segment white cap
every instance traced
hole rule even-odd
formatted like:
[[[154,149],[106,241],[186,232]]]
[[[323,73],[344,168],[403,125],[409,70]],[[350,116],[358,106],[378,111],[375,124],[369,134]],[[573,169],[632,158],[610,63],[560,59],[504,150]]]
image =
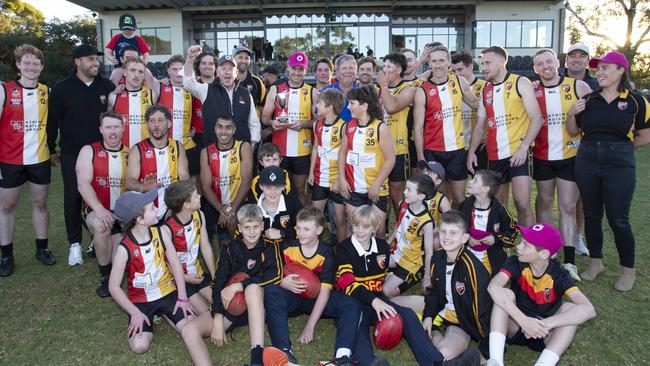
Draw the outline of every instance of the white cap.
[[[567,54],[569,54],[574,51],[578,50],[583,52],[587,54],[588,55],[590,54],[590,50],[589,47],[584,44],[578,43],[570,46],[567,52]]]

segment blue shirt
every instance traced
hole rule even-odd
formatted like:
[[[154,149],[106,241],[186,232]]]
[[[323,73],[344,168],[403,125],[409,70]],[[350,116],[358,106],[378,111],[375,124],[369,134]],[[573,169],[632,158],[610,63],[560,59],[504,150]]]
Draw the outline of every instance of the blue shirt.
[[[345,105],[342,111],[339,116],[342,119],[347,123],[352,117],[351,118],[351,113],[349,109],[348,104],[347,98],[345,94],[340,87],[338,82],[334,84],[331,84],[323,88],[322,91],[330,89],[335,89],[343,93],[344,93]],[[353,89],[358,87],[359,89],[360,85],[359,83],[355,81],[353,85]]]

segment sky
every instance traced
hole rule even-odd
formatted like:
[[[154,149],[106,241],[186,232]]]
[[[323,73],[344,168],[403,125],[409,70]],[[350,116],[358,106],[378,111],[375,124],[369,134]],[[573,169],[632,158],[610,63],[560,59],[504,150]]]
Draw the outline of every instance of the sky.
[[[56,17],[62,20],[68,20],[77,15],[84,15],[90,13],[89,9],[84,8],[65,0],[22,0],[23,2],[28,3],[43,13],[46,19],[49,20]]]

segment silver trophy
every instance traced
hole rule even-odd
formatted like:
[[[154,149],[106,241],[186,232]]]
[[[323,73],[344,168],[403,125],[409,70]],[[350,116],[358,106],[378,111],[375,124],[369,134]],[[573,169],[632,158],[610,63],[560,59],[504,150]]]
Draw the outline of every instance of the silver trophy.
[[[286,110],[287,106],[287,103],[288,95],[285,90],[282,92],[277,94],[275,100],[276,105],[280,108],[281,111],[278,117],[277,115],[276,118],[277,123],[288,123],[289,121],[288,115]]]

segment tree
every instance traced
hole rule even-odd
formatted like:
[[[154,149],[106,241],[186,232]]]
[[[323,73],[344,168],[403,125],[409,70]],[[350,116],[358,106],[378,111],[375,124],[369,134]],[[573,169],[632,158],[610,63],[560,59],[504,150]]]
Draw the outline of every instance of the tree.
[[[44,17],[42,13],[31,5],[18,0],[5,0],[0,3],[0,34],[7,34],[14,33],[22,35],[30,35],[39,37],[43,35],[43,31]]]

